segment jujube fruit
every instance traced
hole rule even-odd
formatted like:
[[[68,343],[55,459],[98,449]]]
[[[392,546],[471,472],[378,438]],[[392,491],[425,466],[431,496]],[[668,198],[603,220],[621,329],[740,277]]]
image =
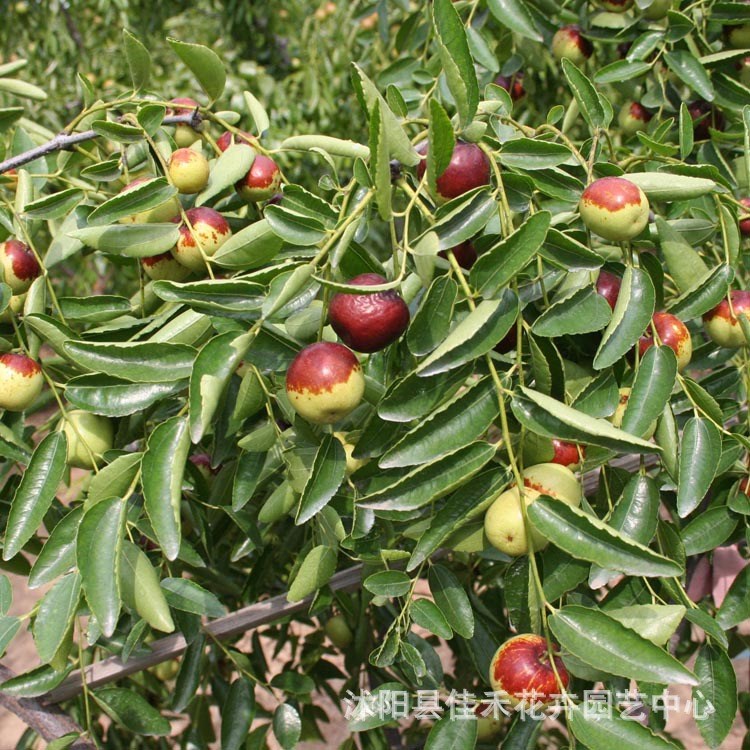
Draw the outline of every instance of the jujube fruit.
[[[348,346],[356,351],[368,353],[379,351],[395,341],[404,333],[411,319],[408,307],[399,293],[394,289],[371,294],[355,293],[351,294],[339,292],[332,297],[329,307],[329,320],[334,330]],[[366,273],[351,279],[350,284],[360,286],[381,285],[387,283],[385,277],[372,273]]]

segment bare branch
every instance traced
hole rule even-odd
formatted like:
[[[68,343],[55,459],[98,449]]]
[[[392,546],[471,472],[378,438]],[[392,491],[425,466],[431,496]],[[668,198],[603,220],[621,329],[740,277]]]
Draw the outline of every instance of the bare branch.
[[[0,705],[17,716],[47,742],[72,733],[82,735],[83,731],[69,716],[56,707],[52,706],[44,706],[36,699],[19,699],[0,693]],[[88,740],[79,739],[71,746],[71,750],[96,750],[96,746]],[[16,676],[13,671],[0,665],[0,679],[4,681]]]
[[[69,149],[77,144],[98,138],[100,134],[92,130],[69,134],[62,132],[46,143],[0,162],[0,174],[16,169],[39,158],[55,152]],[[202,118],[197,109],[189,114],[168,116],[164,118],[162,125],[185,124],[189,125],[195,129],[199,129],[202,122]]]

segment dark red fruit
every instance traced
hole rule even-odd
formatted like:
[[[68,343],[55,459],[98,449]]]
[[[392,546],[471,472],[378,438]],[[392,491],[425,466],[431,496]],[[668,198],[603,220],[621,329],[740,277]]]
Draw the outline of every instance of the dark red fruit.
[[[468,240],[452,248],[451,249],[460,267],[466,270],[470,270],[478,258],[477,253],[471,241]],[[447,253],[442,251],[438,254],[445,259],[447,257]]]
[[[252,146],[257,142],[257,138],[251,134],[243,131],[234,135],[231,131],[226,131],[217,139],[216,144],[220,151],[223,152],[227,150],[228,147],[234,143],[244,143]]]
[[[512,100],[516,101],[522,98],[526,92],[523,83],[523,73],[519,72],[509,77],[507,76],[499,75],[494,79],[493,83],[507,91],[510,95]]]
[[[605,270],[601,270],[596,283],[596,291],[605,299],[613,311],[619,295],[621,285],[621,278]]]
[[[748,214],[748,218],[742,219],[739,223],[739,229],[742,235],[746,236],[750,236],[750,197],[744,197],[738,201],[744,206],[745,210],[740,213]]]
[[[455,146],[450,162],[445,170],[436,180],[438,199],[447,200],[457,197],[476,188],[490,184],[490,162],[487,156],[477,144],[458,141]],[[422,180],[426,170],[426,159],[422,159],[417,166],[417,177]],[[426,153],[426,144],[419,149],[421,153]]]
[[[703,100],[696,100],[688,105],[688,111],[694,123],[694,135],[697,140],[705,140],[710,137],[709,128],[717,130],[723,130],[725,123],[725,119],[721,111],[714,109],[710,103]]]
[[[689,363],[692,356],[692,343],[690,334],[685,324],[672,314],[664,312],[657,312],[653,314],[652,323],[644,334],[640,337],[638,345],[641,358],[650,347],[654,345],[653,329],[655,329],[661,344],[669,347],[674,351],[677,358],[678,370],[684,369]]]
[[[574,443],[558,439],[551,439],[554,454],[550,462],[562,465],[572,469],[578,467],[585,456],[585,447]]]
[[[334,330],[349,347],[356,351],[369,353],[379,351],[398,339],[408,327],[410,316],[408,307],[398,292],[393,289],[369,294],[357,294],[337,293],[331,300],[328,313],[330,322]],[[380,285],[386,283],[386,279],[378,274],[366,273],[351,279],[350,284],[360,286]]]

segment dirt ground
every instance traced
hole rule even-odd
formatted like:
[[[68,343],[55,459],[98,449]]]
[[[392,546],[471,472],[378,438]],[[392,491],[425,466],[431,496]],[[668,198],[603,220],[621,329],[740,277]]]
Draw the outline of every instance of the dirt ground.
[[[342,706],[334,705],[326,695],[320,695],[320,705],[331,718],[331,724],[322,726],[325,742],[300,743],[301,750],[331,750],[339,746],[348,736],[346,724],[341,714]],[[12,643],[8,652],[2,660],[4,665],[18,673],[37,665],[32,636],[23,629]],[[691,717],[683,711],[671,713],[667,728],[690,750],[705,750],[706,746],[703,742]],[[0,707],[0,750],[13,750],[26,727],[14,716]],[[11,614],[21,615],[29,611],[41,595],[39,591],[30,591],[25,587],[23,579],[10,576],[14,589],[14,599]],[[721,746],[722,750],[740,750],[745,729],[738,715],[732,732]],[[750,690],[750,660],[746,656],[735,661],[739,690]],[[670,692],[679,696],[679,705],[684,707],[690,695],[689,688],[673,687]],[[450,652],[446,649],[441,655],[447,667]],[[267,747],[277,750],[278,746],[270,736]],[[143,748],[148,748],[148,740],[144,740]]]

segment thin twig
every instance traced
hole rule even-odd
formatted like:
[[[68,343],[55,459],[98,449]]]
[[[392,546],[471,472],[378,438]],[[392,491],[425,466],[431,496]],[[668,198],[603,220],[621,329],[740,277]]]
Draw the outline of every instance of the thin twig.
[[[78,133],[71,133],[62,132],[46,143],[0,162],[0,174],[16,169],[39,158],[55,152],[65,150],[83,142],[95,139],[101,135],[93,130],[89,130]],[[198,130],[203,119],[197,109],[190,114],[166,116],[162,121],[162,125],[186,124]]]

